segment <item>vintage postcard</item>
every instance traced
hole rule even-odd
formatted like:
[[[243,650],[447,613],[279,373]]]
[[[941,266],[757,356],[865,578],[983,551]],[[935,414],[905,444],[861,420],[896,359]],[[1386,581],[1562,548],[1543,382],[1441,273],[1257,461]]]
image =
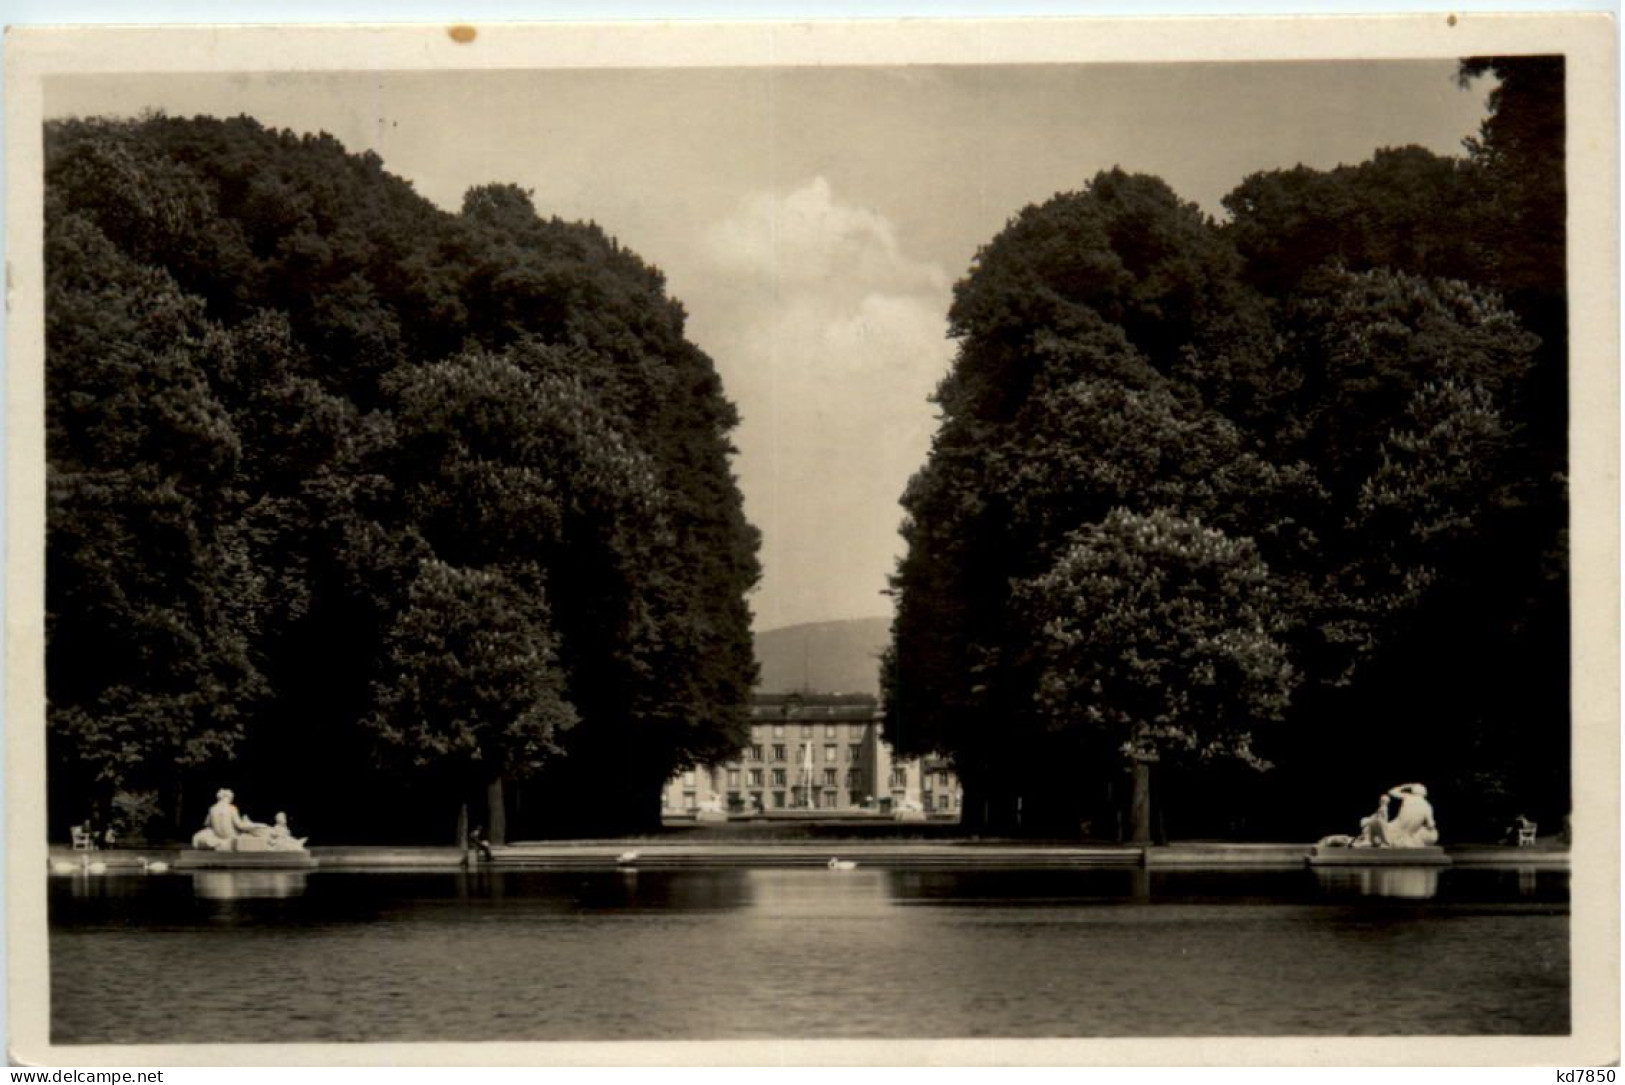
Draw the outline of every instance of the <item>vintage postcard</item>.
[[[1616,27],[1605,15],[26,29],[7,35],[7,894],[12,1060],[44,1066],[417,1063],[1603,1065],[1619,1058]]]

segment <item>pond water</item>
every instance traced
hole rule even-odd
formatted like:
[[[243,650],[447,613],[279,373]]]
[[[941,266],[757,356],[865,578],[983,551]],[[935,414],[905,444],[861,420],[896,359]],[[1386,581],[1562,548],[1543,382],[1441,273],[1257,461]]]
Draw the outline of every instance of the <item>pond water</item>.
[[[1559,1034],[1569,1031],[1568,874],[1542,870],[1151,872],[1139,869],[942,871],[862,869],[846,872],[792,869],[354,874],[336,872],[52,877],[50,892],[51,1031],[54,1043],[269,1042],[1268,1035]]]

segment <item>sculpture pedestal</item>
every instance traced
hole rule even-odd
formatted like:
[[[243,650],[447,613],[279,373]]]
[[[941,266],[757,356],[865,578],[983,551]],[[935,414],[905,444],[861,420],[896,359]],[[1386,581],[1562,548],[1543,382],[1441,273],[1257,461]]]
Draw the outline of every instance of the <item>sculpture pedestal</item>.
[[[1311,867],[1349,866],[1450,866],[1452,861],[1441,847],[1394,847],[1372,848],[1336,847],[1315,845],[1310,851],[1308,862]]]
[[[175,871],[202,870],[257,869],[282,869],[302,870],[317,867],[317,860],[307,851],[292,851],[248,850],[226,851],[195,850],[181,853],[174,865]]]

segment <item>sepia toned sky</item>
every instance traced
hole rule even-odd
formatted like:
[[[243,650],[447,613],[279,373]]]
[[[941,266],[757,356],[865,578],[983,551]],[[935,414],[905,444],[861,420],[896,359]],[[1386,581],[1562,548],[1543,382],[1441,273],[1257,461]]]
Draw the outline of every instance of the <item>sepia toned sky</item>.
[[[1488,87],[1457,88],[1454,60],[1379,62],[259,74],[55,78],[47,85],[47,116],[139,113],[250,115],[273,127],[330,132],[352,151],[372,150],[426,197],[452,211],[472,184],[511,181],[531,190],[541,214],[595,221],[662,271],[690,314],[689,336],[711,355],[741,416],[735,465],[750,518],[763,531],[763,583],[752,599],[757,628],[890,613],[882,588],[901,550],[898,497],[927,454],[936,419],[928,398],[953,358],[944,323],[952,289],[977,252],[1023,205],[1078,188],[1103,167],[1153,173],[1217,217],[1222,196],[1250,172],[1304,164],[1321,169],[1363,160],[1377,147],[1416,144],[1451,154],[1479,124]]]

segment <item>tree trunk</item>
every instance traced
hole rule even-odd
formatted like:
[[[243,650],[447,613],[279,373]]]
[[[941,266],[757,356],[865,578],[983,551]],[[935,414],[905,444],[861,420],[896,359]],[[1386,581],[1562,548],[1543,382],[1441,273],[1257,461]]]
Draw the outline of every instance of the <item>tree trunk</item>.
[[[1132,759],[1132,789],[1130,803],[1130,844],[1147,845],[1151,843],[1151,800],[1150,796],[1151,760],[1137,756]]]
[[[982,794],[979,782],[974,780],[968,781],[961,779],[962,791],[962,801],[960,815],[960,832],[968,836],[976,836],[980,834],[984,819]]]
[[[506,810],[503,779],[499,776],[488,782],[486,790],[486,801],[488,812],[488,841],[494,845],[506,845]]]
[[[1142,863],[1131,870],[1131,893],[1132,899],[1138,902],[1149,902],[1151,894],[1151,873],[1149,867]]]

